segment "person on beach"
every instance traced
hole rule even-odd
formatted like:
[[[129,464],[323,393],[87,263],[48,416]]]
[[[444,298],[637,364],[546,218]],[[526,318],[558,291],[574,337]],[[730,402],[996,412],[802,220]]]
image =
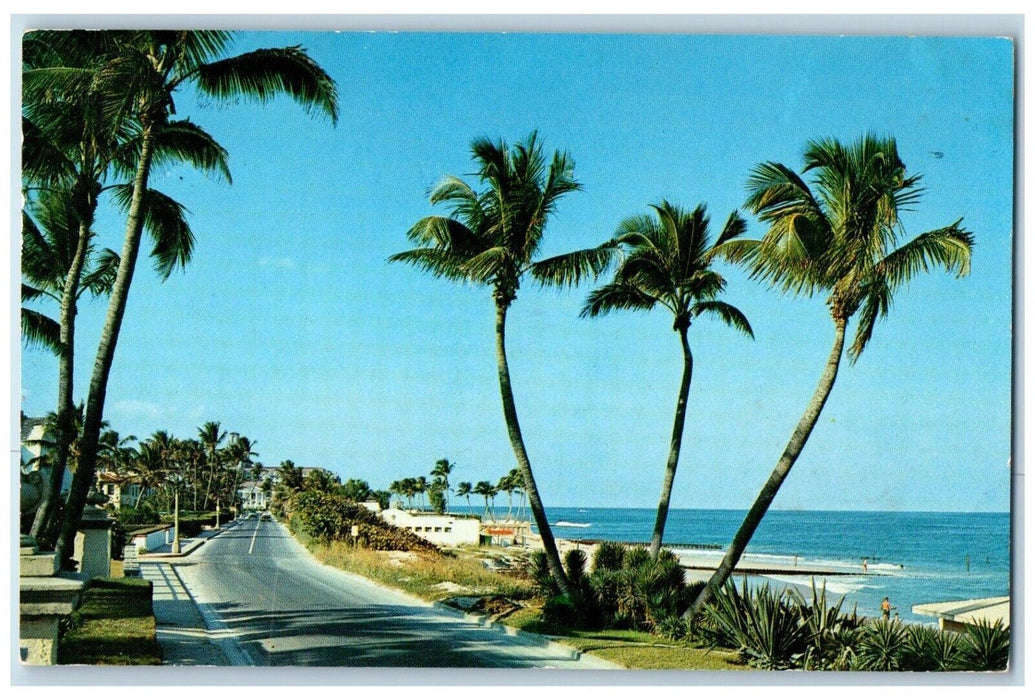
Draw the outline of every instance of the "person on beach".
[[[868,558],[864,557],[862,560],[862,569],[863,573],[867,573],[868,562]]]
[[[892,608],[888,597],[885,597],[880,605],[883,619],[887,620],[889,619]]]

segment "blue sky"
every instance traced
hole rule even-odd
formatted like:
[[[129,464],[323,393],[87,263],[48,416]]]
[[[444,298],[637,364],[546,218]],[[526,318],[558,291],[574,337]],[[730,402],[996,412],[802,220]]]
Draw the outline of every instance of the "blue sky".
[[[109,388],[106,417],[119,432],[143,437],[160,428],[187,438],[207,419],[254,439],[261,462],[322,466],[381,488],[397,478],[426,474],[441,456],[458,463],[453,480],[495,480],[515,465],[500,412],[489,290],[452,284],[384,260],[407,246],[405,230],[432,211],[426,192],[444,174],[470,174],[469,142],[480,134],[517,141],[536,128],[547,146],[570,151],[584,189],[565,198],[547,229],[544,255],[595,245],[610,237],[619,221],[664,198],[689,207],[706,202],[716,228],[743,202],[745,178],[754,164],[773,159],[799,169],[806,140],[830,136],[850,141],[868,131],[895,136],[909,170],[923,173],[927,193],[905,222],[908,236],[963,219],[976,238],[972,274],[961,281],[937,271],[904,288],[857,364],[845,363],[819,424],[773,507],[1006,511],[1009,505],[1013,122],[1013,45],[1006,40],[954,38],[333,33],[241,34],[235,48],[303,44],[339,83],[342,116],[336,128],[284,101],[269,106],[197,104],[187,92],[178,97],[179,112],[204,126],[231,152],[232,187],[184,168],[157,172],[151,183],[187,205],[199,244],[191,267],[160,284],[144,262],[138,267]],[[542,496],[548,506],[656,505],[682,364],[678,340],[664,311],[582,320],[577,315],[590,286],[571,291],[540,290],[528,281],[509,315],[508,343],[519,415]],[[754,342],[714,321],[696,322],[689,336],[697,362],[673,507],[746,508],[769,473],[815,386],[833,336],[824,300],[783,297],[723,264],[729,284],[725,299],[743,310],[756,330]],[[53,409],[57,362],[41,350],[22,350],[22,408],[33,416]],[[83,397],[105,307],[99,300],[81,307],[76,397]],[[119,249],[122,220],[106,215],[97,223],[103,244]],[[764,230],[749,217],[749,236]]]

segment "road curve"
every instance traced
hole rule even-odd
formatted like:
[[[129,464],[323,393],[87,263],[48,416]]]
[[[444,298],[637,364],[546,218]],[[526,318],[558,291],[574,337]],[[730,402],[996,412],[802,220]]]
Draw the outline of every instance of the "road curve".
[[[319,563],[278,522],[250,518],[238,521],[172,566],[204,618],[211,639],[219,645],[232,665],[268,666],[548,668],[571,669],[599,669],[616,667],[592,656],[577,657],[571,650],[533,635],[513,635],[449,611],[440,610],[411,596],[377,585],[368,580]]]

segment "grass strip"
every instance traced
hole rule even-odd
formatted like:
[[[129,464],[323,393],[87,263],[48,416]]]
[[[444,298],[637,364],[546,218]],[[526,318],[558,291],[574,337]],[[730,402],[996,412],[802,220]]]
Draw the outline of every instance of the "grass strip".
[[[81,605],[63,623],[58,646],[58,664],[114,665],[162,665],[161,649],[156,638],[156,625],[152,604],[152,583],[146,579],[130,578],[99,578],[91,580],[84,592]]]

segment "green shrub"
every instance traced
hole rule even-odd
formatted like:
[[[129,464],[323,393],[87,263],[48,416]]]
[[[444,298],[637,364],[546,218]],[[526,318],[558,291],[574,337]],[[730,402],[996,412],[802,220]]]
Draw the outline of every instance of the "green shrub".
[[[967,626],[962,636],[961,651],[964,666],[967,670],[978,671],[1002,671],[1008,667],[1010,651],[1010,628],[1000,620],[991,625],[979,625]]]
[[[408,530],[404,530],[382,520],[378,515],[340,495],[311,490],[298,493],[293,500],[290,521],[293,528],[297,528],[306,535],[322,542],[346,541],[368,549],[395,551],[416,551],[439,552],[437,547]],[[358,530],[356,538],[351,535],[354,525]]]
[[[606,541],[599,544],[595,553],[593,563],[593,573],[608,571],[620,571],[623,566],[626,550],[625,546],[617,542]]]
[[[528,575],[534,585],[536,592],[542,597],[548,599],[560,595],[560,590],[556,583],[550,570],[546,553],[542,550],[535,550],[528,558]]]
[[[962,637],[954,633],[922,625],[911,625],[907,627],[901,654],[900,664],[903,671],[954,671],[963,669]]]
[[[807,601],[797,590],[789,590],[789,595],[795,602],[800,616],[808,631],[807,649],[801,665],[806,669],[821,670],[836,670],[848,668],[849,660],[854,653],[854,646],[856,639],[854,632],[861,624],[861,620],[854,611],[851,615],[844,614],[841,610],[845,600],[843,595],[833,606],[828,604],[825,585],[817,591],[814,579],[811,583],[811,600]]]

